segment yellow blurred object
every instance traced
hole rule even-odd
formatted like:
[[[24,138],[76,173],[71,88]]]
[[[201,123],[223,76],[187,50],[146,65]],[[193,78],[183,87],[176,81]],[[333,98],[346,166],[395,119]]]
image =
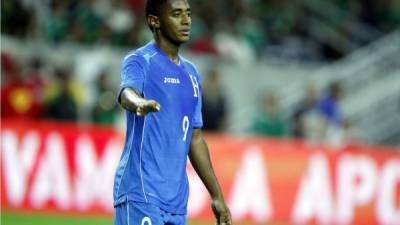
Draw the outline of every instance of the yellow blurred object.
[[[68,81],[67,87],[68,91],[68,92],[72,97],[76,103],[78,105],[82,105],[85,101],[85,99],[83,93],[83,87],[79,84],[76,82],[72,81]],[[45,102],[49,102],[51,101],[59,95],[62,87],[60,83],[56,81],[52,81],[45,87],[44,94],[44,100]]]
[[[20,114],[26,113],[28,109],[32,106],[33,102],[33,98],[30,93],[30,91],[25,88],[17,88],[11,92],[9,96],[10,98],[9,100],[13,108]]]

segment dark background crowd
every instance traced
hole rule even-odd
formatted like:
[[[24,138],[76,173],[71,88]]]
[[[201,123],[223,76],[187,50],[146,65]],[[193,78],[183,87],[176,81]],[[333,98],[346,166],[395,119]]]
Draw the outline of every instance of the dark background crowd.
[[[193,15],[192,41],[189,47],[193,52],[213,54],[224,54],[224,47],[218,44],[228,36],[229,41],[238,47],[246,48],[260,60],[266,55],[271,54],[285,58],[295,58],[307,61],[330,61],[338,59],[358,48],[399,27],[400,21],[400,4],[398,0],[279,0],[245,0],[215,1],[191,0]],[[99,44],[109,44],[117,46],[138,46],[148,41],[149,35],[144,16],[144,0],[65,0],[61,1],[53,0],[3,0],[1,4],[1,27],[2,33],[23,38],[40,38],[55,44],[67,41],[77,42],[89,45]]]
[[[113,126],[117,121],[118,117],[121,113],[121,108],[116,106],[115,96],[117,88],[110,84],[110,75],[105,69],[98,74],[94,85],[95,99],[88,107],[84,92],[85,87],[77,80],[73,78],[72,73],[67,67],[48,64],[36,56],[24,64],[14,59],[11,55],[5,53],[1,54],[2,74],[1,101],[1,119],[9,118],[28,119],[41,119],[76,122],[87,122]],[[349,123],[341,114],[338,102],[341,96],[341,88],[339,83],[333,83],[327,90],[317,91],[314,86],[305,87],[306,91],[305,97],[295,107],[292,113],[282,112],[280,105],[280,99],[277,93],[270,91],[265,92],[259,99],[258,110],[250,126],[246,130],[250,134],[274,137],[288,137],[324,140],[323,135],[327,135],[330,127],[342,128],[339,135],[347,135],[344,138],[354,141],[356,137],[352,131]],[[218,70],[212,69],[205,74],[203,82],[203,110],[204,130],[214,132],[222,132],[227,131],[227,122],[229,103],[224,87],[221,82]],[[82,118],[78,115],[86,110],[88,115]],[[330,133],[329,137],[336,137]],[[318,134],[322,137],[314,137]]]
[[[400,1],[396,0],[278,0],[247,0],[215,1],[191,0],[193,22],[192,39],[185,49],[195,54],[213,55],[215,57],[234,57],[238,60],[247,60],[262,61],[271,56],[281,59],[324,63],[338,60],[359,48],[400,27]],[[87,46],[95,46],[106,45],[124,49],[131,49],[146,43],[151,37],[144,16],[144,0],[62,0],[2,0],[1,5],[1,34],[20,40],[39,40],[55,46],[69,42]],[[81,108],[87,108],[83,121],[109,125],[115,124],[121,111],[120,107],[116,107],[115,96],[116,89],[110,81],[109,70],[103,70],[98,74],[94,85],[95,99],[88,107],[83,94],[84,86],[74,78],[72,70],[67,66],[54,65],[38,56],[33,57],[26,61],[20,61],[11,54],[1,51],[1,118],[14,118],[52,119],[66,121],[82,121]],[[357,134],[351,121],[342,116],[338,103],[342,94],[340,83],[333,83],[327,89],[318,91],[311,85],[305,88],[305,98],[289,113],[281,111],[278,93],[267,92],[260,98],[259,111],[254,117],[250,127],[246,128],[248,133],[278,137],[290,137],[314,139],[325,139],[320,135],[353,141],[357,140]],[[212,68],[205,72],[203,106],[205,129],[211,131],[226,131],[229,102],[220,80],[219,71]]]

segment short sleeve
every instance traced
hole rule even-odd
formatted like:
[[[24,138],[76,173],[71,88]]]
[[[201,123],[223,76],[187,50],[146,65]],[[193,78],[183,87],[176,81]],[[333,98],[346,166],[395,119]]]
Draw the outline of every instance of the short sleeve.
[[[119,90],[117,96],[117,100],[120,104],[120,96],[124,88],[130,87],[135,89],[141,93],[143,93],[144,80],[145,76],[145,65],[144,61],[141,56],[134,54],[136,53],[134,53],[127,55],[124,59],[122,64],[121,77],[121,82]]]
[[[196,69],[196,73],[199,86],[199,90],[198,99],[195,108],[195,110],[193,118],[193,127],[195,128],[199,128],[203,127],[202,110],[202,82],[198,72]]]

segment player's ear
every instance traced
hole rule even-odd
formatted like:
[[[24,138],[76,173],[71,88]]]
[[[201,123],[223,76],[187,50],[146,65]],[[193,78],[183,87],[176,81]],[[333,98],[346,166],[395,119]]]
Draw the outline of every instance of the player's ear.
[[[153,15],[149,15],[147,18],[147,21],[150,26],[153,29],[151,30],[159,29],[160,27],[160,23],[158,17]]]

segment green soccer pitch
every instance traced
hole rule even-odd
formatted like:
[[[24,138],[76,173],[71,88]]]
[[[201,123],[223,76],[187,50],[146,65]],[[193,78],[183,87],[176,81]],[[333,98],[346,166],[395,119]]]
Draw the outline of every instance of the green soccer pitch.
[[[83,216],[75,215],[55,214],[37,213],[29,213],[5,210],[2,210],[1,215],[1,225],[113,225],[113,221],[111,217],[107,216],[94,216],[88,215]],[[190,220],[187,225],[214,225],[213,221],[196,221]],[[249,223],[234,223],[234,225],[256,225]],[[288,225],[286,224],[268,224],[271,225]]]

